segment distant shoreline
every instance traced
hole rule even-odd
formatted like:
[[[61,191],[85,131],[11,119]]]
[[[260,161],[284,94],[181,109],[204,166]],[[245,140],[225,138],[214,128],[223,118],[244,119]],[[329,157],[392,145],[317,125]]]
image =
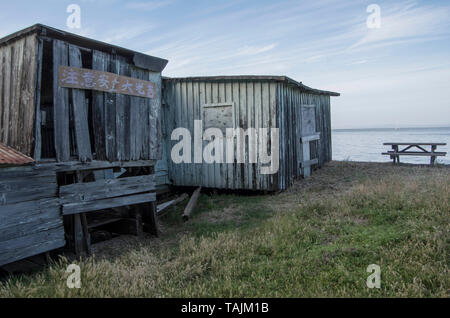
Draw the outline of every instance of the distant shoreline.
[[[341,129],[343,128],[337,129],[332,129],[332,131],[340,132],[359,131],[395,131],[416,130],[421,130],[446,129],[450,129],[450,126],[444,126],[442,127],[413,127],[393,128],[349,128]]]

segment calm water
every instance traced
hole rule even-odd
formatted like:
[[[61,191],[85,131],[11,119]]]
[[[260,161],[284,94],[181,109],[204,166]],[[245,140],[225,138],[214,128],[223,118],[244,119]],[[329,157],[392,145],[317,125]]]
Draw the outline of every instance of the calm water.
[[[380,154],[392,148],[389,146],[383,146],[383,142],[443,142],[448,144],[445,146],[438,146],[436,151],[447,152],[447,156],[443,157],[437,157],[437,162],[440,163],[450,164],[450,127],[445,128],[422,128],[388,129],[366,129],[344,130],[332,130],[333,154],[333,160],[341,161],[344,160],[374,162],[384,162],[391,161],[389,156],[384,156]],[[409,163],[429,163],[431,157],[409,156],[401,156],[399,161]]]

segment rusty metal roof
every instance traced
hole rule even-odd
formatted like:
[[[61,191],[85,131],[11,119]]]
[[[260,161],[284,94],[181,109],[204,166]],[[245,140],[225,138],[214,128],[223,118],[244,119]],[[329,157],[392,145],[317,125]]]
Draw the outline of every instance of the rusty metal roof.
[[[11,148],[1,143],[0,144],[0,166],[1,166],[24,165],[33,163],[34,161],[33,159],[23,154],[18,151]]]

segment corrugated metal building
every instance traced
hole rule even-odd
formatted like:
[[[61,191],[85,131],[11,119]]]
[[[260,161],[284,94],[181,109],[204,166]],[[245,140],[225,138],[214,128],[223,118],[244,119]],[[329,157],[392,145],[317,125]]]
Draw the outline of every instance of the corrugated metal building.
[[[159,164],[160,170],[166,169],[170,182],[177,186],[200,186],[212,188],[260,190],[275,191],[287,189],[297,177],[309,175],[311,166],[322,166],[331,159],[331,139],[330,96],[340,96],[336,93],[309,88],[301,83],[284,76],[218,76],[214,77],[163,78],[163,131],[166,149],[165,154],[166,162]],[[171,158],[171,150],[179,141],[170,139],[174,129],[181,127],[187,128],[194,137],[194,120],[202,120],[203,128],[216,127],[221,129],[238,127],[246,130],[250,127],[257,129],[258,139],[262,134],[258,132],[260,128],[279,128],[278,140],[279,144],[279,171],[271,175],[261,173],[262,166],[259,154],[256,163],[250,163],[248,144],[245,149],[245,163],[238,163],[237,150],[234,154],[234,163],[196,163],[193,150],[190,163],[174,163]],[[268,154],[273,141],[272,136],[268,133]],[[195,148],[193,137],[191,147]]]

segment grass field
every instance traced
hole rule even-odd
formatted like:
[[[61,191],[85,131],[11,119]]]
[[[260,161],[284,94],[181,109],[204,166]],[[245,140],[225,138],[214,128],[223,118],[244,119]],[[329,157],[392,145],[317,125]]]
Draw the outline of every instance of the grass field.
[[[332,162],[306,180],[300,180],[288,191],[273,195],[203,194],[191,220],[184,224],[181,220],[181,207],[172,209],[168,215],[160,220],[164,235],[158,239],[148,237],[142,240],[126,236],[95,245],[95,256],[76,263],[81,267],[81,289],[69,289],[66,285],[68,259],[61,258],[50,267],[34,274],[11,277],[0,283],[0,297],[448,297],[450,288],[449,262],[450,168],[442,166],[432,168],[406,165],[396,167],[389,164]],[[381,289],[369,289],[365,283],[370,274],[366,270],[371,263],[381,267]]]

